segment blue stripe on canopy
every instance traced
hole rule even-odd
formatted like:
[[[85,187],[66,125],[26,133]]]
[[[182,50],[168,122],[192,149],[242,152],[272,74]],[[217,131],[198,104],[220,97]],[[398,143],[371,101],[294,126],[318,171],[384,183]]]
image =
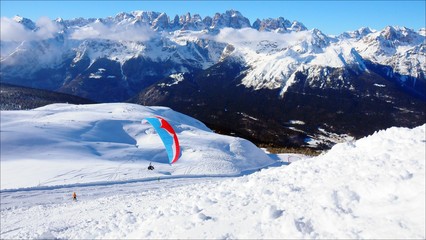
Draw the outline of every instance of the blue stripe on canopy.
[[[176,147],[173,146],[177,143],[174,143],[173,133],[168,133],[165,129],[161,128],[161,122],[159,118],[145,118],[154,128],[157,132],[161,139],[166,149],[168,155],[169,161],[170,165],[171,164],[173,160],[176,153],[173,151],[176,151]]]

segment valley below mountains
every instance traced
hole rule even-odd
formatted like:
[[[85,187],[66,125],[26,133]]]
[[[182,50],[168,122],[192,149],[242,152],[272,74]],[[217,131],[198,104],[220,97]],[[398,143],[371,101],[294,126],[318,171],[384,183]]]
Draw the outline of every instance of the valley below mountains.
[[[258,144],[276,147],[308,147],[318,149],[328,149],[337,142],[366,136],[391,126],[414,127],[426,123],[426,30],[389,26],[381,30],[373,30],[367,27],[335,36],[326,35],[317,29],[309,29],[299,22],[282,18],[257,20],[253,24],[238,11],[232,10],[203,18],[199,14],[170,17],[164,13],[136,11],[101,19],[83,19],[34,21],[18,16],[12,19],[2,18],[2,29],[1,50],[1,61],[2,105],[6,100],[12,102],[7,106],[17,106],[12,98],[5,98],[4,84],[45,90],[77,96],[75,101],[107,103],[112,102],[130,102],[143,105],[166,106],[200,120],[215,131],[248,139]]]

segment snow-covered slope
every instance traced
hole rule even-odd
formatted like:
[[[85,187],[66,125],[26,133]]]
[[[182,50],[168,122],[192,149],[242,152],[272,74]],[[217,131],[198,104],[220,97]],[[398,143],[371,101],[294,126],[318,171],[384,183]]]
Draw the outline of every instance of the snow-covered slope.
[[[413,129],[394,127],[359,140],[336,145],[327,153],[318,157],[295,162],[287,166],[265,169],[255,173],[230,179],[174,179],[115,185],[78,187],[63,189],[21,192],[2,192],[1,227],[1,238],[74,238],[78,239],[97,238],[167,239],[171,238],[212,239],[286,239],[307,238],[334,239],[338,238],[363,239],[425,239],[425,198],[426,124]],[[72,191],[77,191],[79,202],[72,202],[70,198]],[[42,172],[34,171],[33,175],[42,176]],[[56,165],[49,165],[53,169],[59,170]],[[27,112],[28,117],[33,113]]]
[[[243,139],[216,134],[199,121],[165,107],[147,107],[131,104],[109,104],[80,105],[62,104],[55,104],[27,111],[1,111],[1,189],[29,187],[40,187],[75,184],[86,184],[95,182],[124,181],[136,181],[149,178],[209,175],[236,175],[248,170],[255,170],[275,162],[253,144]],[[144,117],[161,116],[168,120],[178,134],[183,154],[177,163],[169,166],[167,155],[160,138],[150,124],[140,124]],[[151,161],[156,169],[152,171],[145,171]]]

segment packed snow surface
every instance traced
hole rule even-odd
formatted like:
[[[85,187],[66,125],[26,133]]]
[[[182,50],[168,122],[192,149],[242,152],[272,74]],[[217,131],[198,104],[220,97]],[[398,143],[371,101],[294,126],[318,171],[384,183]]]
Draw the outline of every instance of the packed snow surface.
[[[242,140],[213,134],[198,121],[164,108],[148,108],[131,105],[92,105],[91,106],[55,105],[31,111],[20,111],[2,112],[2,172],[1,213],[1,239],[65,238],[84,239],[100,238],[115,239],[171,239],[189,238],[226,239],[344,238],[393,239],[425,239],[425,189],[426,125],[411,129],[396,127],[381,131],[360,140],[338,144],[325,154],[292,162],[290,165],[276,164],[252,173],[235,176],[226,175],[261,166],[270,162]],[[186,149],[191,145],[200,145],[198,150],[184,150],[180,163],[186,168],[199,162],[208,165],[206,158],[220,162],[212,167],[197,168],[197,173],[207,173],[212,169],[226,173],[221,176],[185,175],[160,161],[155,163],[158,177],[163,172],[170,172],[170,178],[146,178],[139,181],[113,180],[106,181],[100,175],[104,172],[112,174],[104,162],[123,162],[132,154],[129,145],[138,145],[137,152],[141,152],[147,138],[153,141],[150,146],[154,149],[155,134],[150,131],[148,126],[140,126],[139,118],[146,116],[148,112],[165,116],[176,126]],[[76,163],[85,179],[93,175],[105,182],[89,182],[85,185],[73,184],[71,179],[66,179],[68,185],[57,186],[65,168],[72,168]],[[30,185],[20,178],[43,179],[55,172],[59,175],[47,177],[59,181],[51,183],[42,182],[39,188],[15,189],[21,186],[38,185],[38,181]],[[231,155],[233,149],[228,142],[239,141],[242,149],[251,152]],[[140,154],[134,165],[147,162],[157,155],[152,154]],[[126,171],[136,176],[126,162],[118,171],[122,176]],[[290,160],[288,155],[268,155],[276,161]],[[77,192],[78,202],[71,201],[71,194]],[[140,175],[147,174],[148,170],[139,168]],[[65,176],[81,176],[77,173],[66,173]],[[46,145],[58,147],[53,149],[41,147]],[[110,124],[108,128],[102,125],[105,121]],[[120,128],[113,124],[115,120],[119,122]],[[78,149],[77,143],[87,147]],[[35,156],[29,156],[24,152],[31,152]],[[103,122],[97,127],[95,122]],[[42,167],[34,164],[40,162]]]

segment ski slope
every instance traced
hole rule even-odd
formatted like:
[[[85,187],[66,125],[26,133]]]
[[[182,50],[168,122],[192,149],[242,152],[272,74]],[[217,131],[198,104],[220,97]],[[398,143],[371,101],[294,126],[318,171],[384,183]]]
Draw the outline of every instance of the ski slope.
[[[2,180],[7,182],[1,193],[1,239],[49,239],[54,238],[95,239],[257,239],[316,238],[421,239],[425,239],[425,192],[426,124],[413,129],[392,127],[359,140],[338,144],[326,153],[317,157],[302,159],[286,165],[292,156],[284,155],[267,155],[262,150],[238,154],[231,146],[222,143],[236,141],[250,150],[252,145],[243,140],[214,134],[194,120],[165,108],[148,108],[131,105],[100,104],[91,106],[53,105],[31,111],[1,112],[2,150],[1,156]],[[121,177],[109,180],[101,177],[101,172],[108,168],[105,162],[118,164],[128,161],[123,157],[120,161],[117,146],[121,146],[123,156],[134,156],[129,144],[117,143],[111,140],[124,139],[123,136],[110,139],[96,148],[97,156],[92,149],[76,148],[77,138],[82,145],[97,146],[86,139],[80,136],[88,133],[75,130],[87,125],[92,132],[94,122],[125,115],[122,108],[133,109],[131,116],[153,111],[158,115],[161,110],[173,122],[185,141],[184,146],[199,145],[200,152],[217,149],[209,153],[218,161],[222,161],[233,152],[230,165],[222,164],[201,168],[221,170],[224,174],[213,174],[199,170],[183,174],[157,159],[156,172],[149,176],[145,167],[150,159],[142,157],[155,155],[138,155],[142,160],[135,160],[132,164],[141,164],[140,177],[124,179],[125,169],[131,169],[126,163],[119,172]],[[61,152],[70,159],[77,157],[84,181],[67,180],[66,184],[58,184],[63,177],[55,175],[66,167],[54,163]],[[25,156],[25,151],[3,151],[4,146],[17,149],[22,142],[26,150],[34,154],[31,161],[47,161],[42,166],[50,169],[26,170],[29,179],[52,179],[50,183],[40,184],[20,180],[19,170],[39,168],[20,159],[18,155]],[[155,134],[150,132],[149,128],[127,119],[129,125],[125,131],[138,145],[135,149],[141,152],[145,138],[155,139]],[[42,144],[34,140],[34,124],[39,124],[52,142],[44,143],[59,147],[35,154]],[[185,149],[180,161],[183,165],[206,161],[205,156]],[[78,124],[60,124],[68,119],[74,119]],[[75,190],[79,201],[73,203],[71,195]],[[185,158],[185,153],[192,153],[192,158]],[[70,132],[84,133],[78,137]],[[64,109],[74,109],[64,115]],[[63,142],[55,143],[55,138],[59,138]],[[89,180],[91,174],[99,176]],[[27,140],[35,144],[24,144]],[[74,173],[64,176],[78,176]],[[205,134],[205,143],[201,134]],[[6,134],[13,130],[14,134]],[[11,169],[16,175],[10,174]]]

